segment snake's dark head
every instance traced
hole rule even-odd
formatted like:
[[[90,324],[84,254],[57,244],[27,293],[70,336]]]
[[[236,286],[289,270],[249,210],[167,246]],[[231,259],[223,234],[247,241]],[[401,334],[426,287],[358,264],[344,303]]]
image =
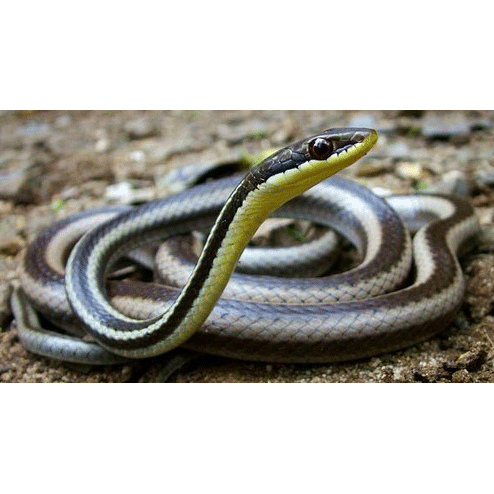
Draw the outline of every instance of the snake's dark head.
[[[259,164],[253,171],[259,183],[258,188],[267,188],[275,205],[279,200],[281,204],[350,165],[366,154],[373,147],[377,140],[377,134],[373,129],[359,128],[336,128],[327,130],[311,137],[299,141],[279,151]]]
[[[297,152],[304,154],[305,159],[330,162],[333,158],[336,162],[339,155],[349,153],[353,153],[359,151],[357,159],[370,150],[377,140],[377,134],[375,130],[364,128],[337,128],[327,130],[316,136],[299,142]]]

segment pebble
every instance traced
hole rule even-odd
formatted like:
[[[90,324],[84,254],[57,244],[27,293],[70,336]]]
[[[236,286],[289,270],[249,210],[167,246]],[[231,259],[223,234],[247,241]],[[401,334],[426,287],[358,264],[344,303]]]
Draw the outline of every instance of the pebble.
[[[23,125],[18,128],[18,133],[22,136],[30,137],[34,137],[38,138],[47,136],[50,133],[51,129],[50,125],[47,123],[39,122],[34,120]]]
[[[20,230],[25,223],[22,216],[12,215],[0,220],[0,255],[13,256],[17,255],[24,246],[25,242],[20,235]]]
[[[138,119],[127,122],[124,126],[124,130],[128,139],[133,140],[137,140],[152,137],[158,134],[156,127],[152,124],[148,118],[144,117]]]
[[[451,378],[452,382],[457,383],[462,383],[469,382],[470,380],[469,372],[465,369],[460,369],[452,374]]]
[[[106,187],[105,197],[109,201],[117,202],[122,203],[129,203],[133,192],[133,186],[128,182],[121,182],[119,183],[110,185]]]
[[[420,180],[424,175],[423,166],[417,163],[403,162],[398,165],[394,170],[396,175],[403,179]]]
[[[14,209],[14,205],[13,205],[12,201],[4,201],[0,200],[0,215],[10,213],[12,213]]]
[[[17,236],[6,240],[5,238],[0,239],[0,255],[15,256],[25,247],[25,243],[22,237]]]
[[[487,186],[491,186],[494,185],[494,170],[479,170],[475,173],[474,177],[476,181],[479,185]]]
[[[65,115],[60,115],[55,121],[55,126],[59,128],[65,128],[72,124],[72,119],[70,115],[71,114],[63,114]]]
[[[140,150],[136,150],[130,153],[130,155],[131,159],[135,162],[141,162],[145,161],[145,155],[144,151]]]
[[[119,183],[110,185],[106,187],[105,196],[108,201],[115,202],[121,204],[134,204],[147,202],[156,198],[156,190],[151,187],[145,187],[136,189],[130,182],[119,182]]]
[[[430,139],[447,139],[455,137],[457,138],[466,138],[470,133],[470,126],[468,120],[464,117],[454,113],[443,116],[429,114],[423,119],[422,135]]]
[[[18,161],[12,161],[7,170],[0,174],[0,199],[5,200],[10,200],[14,202],[32,202],[32,195],[29,190],[29,184],[33,169],[30,163]]]
[[[110,141],[106,129],[100,128],[98,129],[97,129],[95,133],[97,140],[95,144],[95,151],[98,153],[104,153],[110,150]]]

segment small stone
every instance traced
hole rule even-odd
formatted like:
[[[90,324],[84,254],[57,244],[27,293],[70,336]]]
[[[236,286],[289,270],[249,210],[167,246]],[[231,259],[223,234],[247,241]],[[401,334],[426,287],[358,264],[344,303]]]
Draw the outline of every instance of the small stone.
[[[20,237],[16,237],[6,241],[4,239],[0,240],[0,254],[8,256],[16,256],[25,246],[24,240]]]
[[[19,233],[19,225],[16,225],[14,220],[8,217],[0,221],[0,255],[15,256],[25,247],[25,243]]]
[[[59,128],[65,128],[69,126],[72,122],[72,118],[71,118],[70,114],[63,114],[65,115],[60,115],[55,121],[55,126]]]
[[[478,184],[486,186],[490,186],[494,185],[494,170],[478,170],[475,174],[475,179]]]
[[[452,382],[457,383],[463,383],[470,382],[470,377],[469,373],[466,369],[462,369],[453,373],[451,377]]]
[[[422,132],[424,136],[430,139],[449,139],[454,137],[459,138],[466,138],[470,133],[470,125],[466,118],[455,113],[451,113],[444,116],[432,115],[428,115],[424,118]]]
[[[137,140],[155,136],[158,134],[156,127],[152,124],[148,118],[144,117],[126,123],[124,126],[124,130],[129,140]]]
[[[132,152],[131,152],[130,156],[133,161],[136,162],[143,162],[145,159],[145,153],[141,150],[137,150]]]
[[[23,136],[28,137],[34,137],[38,139],[45,137],[50,133],[51,129],[49,123],[39,122],[34,120],[23,125],[18,128],[18,133]]]
[[[405,163],[405,162],[398,165],[395,170],[395,174],[401,178],[406,179],[416,180],[420,180],[424,175],[423,167],[417,163]]]
[[[122,203],[129,203],[131,200],[133,189],[132,185],[128,182],[119,182],[121,183],[114,184],[107,186],[106,191],[106,199],[110,201]]]
[[[10,213],[12,213],[14,208],[12,201],[4,201],[0,200],[0,215]]]
[[[156,190],[151,187],[146,187],[136,188],[131,182],[121,182],[106,187],[106,200],[122,204],[138,204],[150,201],[156,198]]]
[[[29,184],[31,176],[32,166],[28,163],[13,162],[6,173],[0,173],[0,199],[7,200],[11,200],[14,202],[30,202],[32,198],[29,189]]]
[[[96,136],[97,140],[95,146],[95,151],[98,153],[104,153],[110,150],[110,142],[106,129],[101,128],[96,130]]]

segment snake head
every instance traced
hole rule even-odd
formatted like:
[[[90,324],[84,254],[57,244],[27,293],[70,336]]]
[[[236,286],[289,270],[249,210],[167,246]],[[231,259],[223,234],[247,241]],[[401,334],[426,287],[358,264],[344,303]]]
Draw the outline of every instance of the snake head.
[[[377,141],[377,134],[375,130],[363,128],[336,128],[324,131],[318,134],[295,143],[277,152],[259,164],[257,168],[253,170],[254,178],[258,183],[258,188],[268,188],[275,208],[277,203],[280,205],[355,162],[369,151]]]
[[[377,134],[373,129],[359,128],[338,128],[325,131],[319,135],[304,140],[298,143],[307,160],[328,161],[334,155],[338,156],[351,150],[364,149],[367,151],[374,145],[377,140]]]

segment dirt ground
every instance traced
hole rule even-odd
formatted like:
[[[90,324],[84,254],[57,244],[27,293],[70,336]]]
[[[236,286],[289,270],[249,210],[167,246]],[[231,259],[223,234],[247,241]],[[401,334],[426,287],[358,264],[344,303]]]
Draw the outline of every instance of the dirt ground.
[[[173,382],[494,382],[494,315],[493,311],[494,243],[492,220],[494,201],[494,112],[467,111],[447,112],[413,111],[147,111],[9,112],[0,112],[0,382],[155,382],[164,380],[166,361],[161,357],[122,366],[95,368],[65,364],[30,354],[19,343],[8,302],[12,283],[16,280],[19,254],[40,231],[57,220],[74,212],[114,202],[119,199],[119,190],[131,191],[135,201],[149,200],[169,193],[168,172],[189,165],[233,161],[243,155],[286,144],[293,140],[330,127],[349,126],[373,127],[379,132],[380,140],[368,157],[340,174],[378,190],[400,193],[432,190],[467,195],[475,206],[483,228],[477,247],[461,260],[468,283],[464,306],[452,325],[431,340],[405,350],[360,361],[333,365],[291,365],[250,363],[205,356],[171,375]]]

